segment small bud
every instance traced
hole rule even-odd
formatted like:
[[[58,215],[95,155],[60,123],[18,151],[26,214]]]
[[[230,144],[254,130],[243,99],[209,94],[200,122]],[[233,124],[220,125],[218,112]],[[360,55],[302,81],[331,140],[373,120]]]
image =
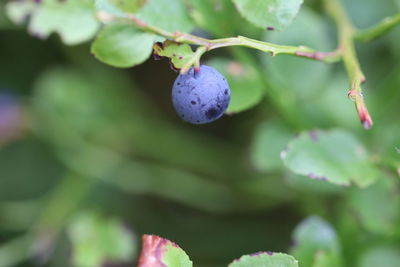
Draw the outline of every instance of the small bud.
[[[360,116],[360,120],[363,125],[365,129],[370,129],[372,127],[373,123],[373,122],[367,110],[366,111],[365,109],[366,113],[360,113],[359,118]]]
[[[360,99],[357,99],[356,101],[356,105],[357,111],[359,115],[359,118],[361,122],[365,129],[369,129],[372,127],[373,123],[372,119],[366,106],[363,98],[360,95]]]

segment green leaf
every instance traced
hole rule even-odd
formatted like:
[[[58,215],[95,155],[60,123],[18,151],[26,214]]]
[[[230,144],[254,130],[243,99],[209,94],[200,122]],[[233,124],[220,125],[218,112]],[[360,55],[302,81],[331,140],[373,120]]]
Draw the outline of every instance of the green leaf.
[[[193,265],[186,253],[180,248],[174,244],[172,243],[168,243],[165,247],[166,251],[163,258],[162,262],[167,266],[175,267],[189,267],[193,266]]]
[[[281,253],[263,252],[259,252],[254,254],[246,255],[242,256],[240,259],[236,260],[229,265],[229,267],[298,267],[298,263],[296,259],[289,255]]]
[[[286,126],[277,121],[268,121],[261,123],[257,127],[253,139],[251,147],[251,159],[253,164],[257,169],[265,172],[279,170],[284,167],[282,160],[280,157],[280,153],[285,147],[293,135]]]
[[[144,5],[147,0],[109,0],[109,1],[121,10],[128,13],[134,13],[138,11]]]
[[[142,8],[146,1],[144,0],[95,0],[95,6],[97,11],[100,11],[108,13],[114,15],[123,17],[129,13],[134,13],[141,9]]]
[[[378,176],[377,170],[368,159],[368,153],[360,142],[348,132],[337,130],[330,131],[315,130],[301,133],[299,137],[289,142],[287,149],[282,152],[281,156],[286,166],[295,173],[308,176],[313,179],[325,180],[335,184],[348,186],[354,183],[359,186],[364,187],[372,183]]]
[[[271,85],[279,90],[288,91],[289,96],[294,95],[299,99],[303,101],[305,106],[309,104],[309,99],[315,99],[318,95],[322,88],[326,87],[331,73],[332,66],[321,62],[295,57],[285,55],[272,57],[265,53],[261,55],[265,65],[266,76],[271,80]],[[286,45],[305,45],[323,51],[328,51],[333,48],[331,43],[323,17],[309,9],[303,8],[296,19],[296,22],[284,32],[266,32],[264,36],[264,41]]]
[[[332,84],[336,84],[336,80],[331,80],[331,74],[332,66],[324,63],[286,55],[273,57],[263,52],[260,56],[264,65],[261,69],[268,80],[268,87],[269,93],[280,105],[281,112],[295,124],[300,124],[304,127],[312,127],[316,125],[328,125],[330,112],[326,115],[320,111],[318,100],[326,94],[326,88]],[[290,27],[283,32],[277,32],[265,31],[263,39],[264,41],[286,45],[304,45],[312,47],[321,51],[329,51],[334,48],[328,33],[329,29],[325,25],[324,18],[315,12],[304,7],[301,10],[296,20]],[[347,101],[348,107],[354,108],[352,104]],[[329,102],[331,106],[333,101]]]
[[[264,28],[271,27],[278,30],[282,30],[290,24],[297,14],[304,0],[233,0],[240,13],[249,21],[259,27]]]
[[[130,231],[124,226],[122,222],[114,218],[104,218],[95,213],[81,213],[74,218],[68,228],[68,234],[72,243],[73,254],[72,255],[73,266],[87,267],[104,266],[107,262],[108,264],[127,263],[132,262],[136,250],[134,237]]]
[[[214,35],[223,37],[241,34],[245,36],[255,36],[259,33],[260,29],[239,16],[235,7],[231,1],[223,0],[189,0],[189,11],[191,16],[197,25],[202,29]]]
[[[354,24],[357,28],[364,29],[371,27],[381,21],[384,18],[396,14],[399,10],[396,6],[396,0],[388,1],[378,2],[374,0],[342,0],[345,8],[352,20]],[[362,14],[360,14],[359,9],[362,4],[363,10]]]
[[[288,172],[285,176],[286,183],[297,191],[312,193],[320,195],[333,195],[338,194],[346,190],[344,187],[340,187],[334,184],[321,180],[310,179],[306,176],[298,175],[292,172]]]
[[[380,155],[383,161],[389,166],[391,166],[396,169],[400,169],[400,145],[398,132],[400,132],[400,120],[393,123],[385,124],[385,126],[375,130],[373,133],[373,142],[376,148],[375,152]],[[389,86],[391,87],[396,85],[394,84],[400,84],[400,67],[398,71],[394,73],[398,78],[397,83],[390,83]],[[393,98],[392,104],[397,106],[397,100]],[[385,102],[381,102],[378,106],[384,105]],[[392,98],[393,96],[391,93],[387,98]],[[390,111],[385,111],[389,114],[390,114]]]
[[[319,89],[314,88],[313,97],[311,91],[307,101],[305,96],[304,101],[307,113],[302,116],[307,118],[314,117],[319,119],[319,125],[340,125],[344,128],[349,129],[359,129],[359,121],[352,116],[347,115],[354,112],[354,104],[346,96],[343,89],[348,87],[348,78],[345,72],[341,71],[342,72],[330,73],[330,77],[325,80],[325,85],[321,85]],[[314,111],[318,110],[318,112]]]
[[[225,76],[231,88],[231,100],[227,112],[230,113],[235,113],[244,111],[254,106],[260,102],[264,95],[264,85],[262,80],[254,66],[240,62],[232,61],[224,59],[214,59],[206,63],[215,68]]]
[[[315,255],[314,261],[312,267],[337,267],[342,266],[341,263],[340,258],[335,253],[331,253],[323,251],[317,251],[317,252]]]
[[[301,222],[296,228],[293,234],[294,246],[291,250],[291,253],[298,259],[302,266],[333,266],[326,264],[330,261],[340,263],[340,245],[337,237],[335,231],[332,226],[318,217],[309,217]],[[333,265],[336,267],[342,266],[340,265]]]
[[[400,249],[397,247],[381,246],[377,246],[379,247],[374,247],[369,249],[363,253],[359,259],[358,267],[377,267],[375,266],[384,267],[398,267],[400,260]]]
[[[8,16],[13,22],[17,24],[21,24],[25,22],[25,21],[33,10],[34,10],[36,5],[33,1],[10,1],[12,2],[8,2],[5,6],[5,10]]]
[[[31,34],[40,38],[46,38],[52,33],[58,33],[65,44],[69,45],[73,45],[85,42],[91,39],[95,35],[99,28],[100,24],[97,20],[95,14],[93,1],[89,0],[70,0],[66,1],[50,0],[44,0],[32,6],[32,1],[24,0],[20,1],[10,2],[7,8],[8,14],[11,19],[17,23],[22,23],[29,13],[31,16],[28,27]]]
[[[131,25],[125,24],[107,24],[102,30],[92,45],[91,50],[95,57],[101,61],[116,67],[131,67],[142,63],[151,55],[153,42],[154,42],[154,35],[140,31]]]
[[[167,40],[163,43],[156,43],[153,47],[155,55],[162,57],[169,57],[172,63],[175,68],[180,69],[187,64],[188,64],[193,57],[194,53],[191,48],[188,44],[183,44],[175,42],[170,40]]]
[[[126,13],[117,6],[110,0],[95,0],[95,7],[97,12],[105,12],[106,14],[110,14],[116,16],[125,17],[126,15]]]
[[[359,218],[359,222],[368,230],[375,233],[392,235],[398,225],[398,220],[400,217],[400,196],[396,193],[398,189],[395,185],[392,180],[386,178],[385,174],[381,173],[382,178],[372,185],[364,189],[356,189],[350,193],[350,203],[355,215]]]
[[[169,0],[171,1],[156,0],[96,0],[96,9],[100,11],[120,17],[125,17],[129,14],[135,13],[138,18],[144,22],[154,27],[169,31],[175,31],[190,32],[193,28],[192,22],[187,14],[183,0]]]
[[[169,31],[173,31],[190,32],[193,28],[193,24],[188,16],[184,5],[182,0],[147,0],[143,8],[137,13],[137,17],[145,22],[150,25],[156,27]]]
[[[230,1],[226,1],[204,0],[200,1],[196,0],[189,0],[190,6],[191,4],[190,14],[194,21],[203,29],[213,34],[218,35],[232,35],[234,31],[233,32],[233,27],[236,22],[232,17],[237,15],[236,11],[233,5]],[[225,23],[229,21],[232,23]]]
[[[143,240],[142,249],[139,261],[138,267],[158,266],[175,267],[189,267],[193,266],[193,265],[188,256],[178,245],[166,239],[153,235],[143,235],[142,240]]]

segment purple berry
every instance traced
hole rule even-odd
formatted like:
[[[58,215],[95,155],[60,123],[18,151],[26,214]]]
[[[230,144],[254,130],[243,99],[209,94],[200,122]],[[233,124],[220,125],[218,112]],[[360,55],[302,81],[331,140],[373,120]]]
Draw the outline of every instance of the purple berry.
[[[216,120],[224,114],[228,107],[230,100],[230,88],[225,78],[215,69],[209,66],[201,65],[199,70],[196,73],[193,67],[186,74],[182,74],[178,76],[174,83],[172,91],[172,101],[175,109],[178,114],[184,121],[195,124],[205,124]]]

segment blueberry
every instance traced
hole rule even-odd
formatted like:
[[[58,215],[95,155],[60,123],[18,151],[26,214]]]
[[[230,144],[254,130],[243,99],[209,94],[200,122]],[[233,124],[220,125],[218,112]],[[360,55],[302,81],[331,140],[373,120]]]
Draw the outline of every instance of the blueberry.
[[[177,113],[184,121],[195,124],[202,124],[214,121],[221,117],[225,112],[228,107],[230,100],[230,88],[225,78],[215,69],[210,66],[202,65],[196,73],[192,67],[186,74],[182,74],[178,76],[174,83],[172,91],[172,99],[173,105]]]

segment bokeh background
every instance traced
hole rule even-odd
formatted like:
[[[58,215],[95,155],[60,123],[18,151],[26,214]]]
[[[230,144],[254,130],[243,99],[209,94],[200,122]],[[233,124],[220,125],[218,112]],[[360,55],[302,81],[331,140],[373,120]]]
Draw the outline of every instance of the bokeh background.
[[[224,266],[244,254],[260,251],[290,252],[293,244],[293,231],[302,220],[310,216],[318,216],[331,224],[340,242],[344,266],[371,266],[372,259],[380,259],[381,267],[400,266],[399,181],[395,166],[399,166],[400,130],[400,29],[394,30],[379,40],[357,46],[361,63],[368,81],[365,85],[366,100],[375,122],[374,128],[366,132],[360,125],[353,104],[346,96],[348,84],[342,64],[331,65],[285,56],[273,57],[246,49],[221,49],[208,53],[201,61],[216,67],[227,76],[233,90],[255,90],[245,102],[251,109],[228,115],[209,125],[192,125],[182,122],[173,110],[170,95],[173,82],[177,75],[170,67],[167,60],[155,61],[151,58],[139,66],[127,69],[117,69],[101,63],[90,54],[89,43],[73,46],[65,46],[56,34],[45,40],[28,35],[25,26],[16,26],[6,18],[3,0],[0,5],[0,266],[71,266],[75,260],[92,267],[94,262],[108,266],[98,260],[104,251],[120,258],[123,263],[114,266],[133,266],[140,249],[141,234],[156,234],[174,241],[186,251],[196,266]],[[341,187],[294,174],[284,167],[279,155],[289,141],[300,132],[316,128],[325,129],[340,129],[350,132],[362,142],[370,153],[372,159],[382,165],[381,176],[390,181],[390,188],[377,186],[362,190],[352,187]],[[187,11],[197,24],[195,33],[213,38],[242,35],[283,44],[306,45],[326,51],[336,48],[335,27],[322,11],[320,1],[307,1],[295,21],[286,31],[279,33],[256,29],[241,18],[230,1],[212,1],[211,9],[205,11],[194,8]],[[357,27],[365,28],[400,10],[399,1],[348,0],[346,6]],[[210,15],[216,20],[211,24],[200,24]]]

